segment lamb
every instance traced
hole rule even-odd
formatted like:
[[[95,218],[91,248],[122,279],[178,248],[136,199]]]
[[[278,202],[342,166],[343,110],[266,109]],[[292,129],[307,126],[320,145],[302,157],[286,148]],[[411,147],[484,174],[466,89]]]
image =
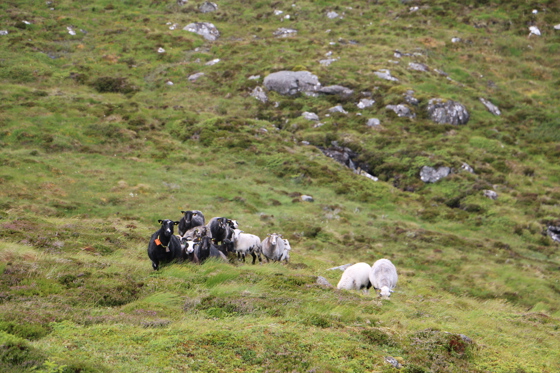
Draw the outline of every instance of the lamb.
[[[217,245],[219,242],[223,242],[230,236],[231,230],[230,224],[228,219],[224,217],[213,217],[210,221],[206,226],[208,230],[208,234]]]
[[[353,265],[345,269],[337,286],[338,289],[355,290],[362,290],[365,294],[369,294],[369,289],[372,285],[370,281],[371,266],[369,264],[361,262]]]
[[[388,300],[390,296],[397,283],[398,279],[396,268],[390,260],[386,259],[378,259],[373,265],[370,272],[369,277],[370,281],[375,290],[380,290],[380,297]]]
[[[245,258],[247,254],[251,254],[253,258],[252,264],[255,264],[256,259],[258,255],[259,262],[262,262],[261,251],[262,253],[262,246],[261,241],[259,237],[255,235],[246,233],[238,229],[233,229],[233,250],[237,253],[238,259],[242,259],[243,262],[245,262]]]
[[[289,254],[291,250],[291,246],[288,240],[286,239],[284,239],[284,251],[281,258],[280,257],[280,261],[284,260],[285,262],[289,262],[289,258],[290,258]]]

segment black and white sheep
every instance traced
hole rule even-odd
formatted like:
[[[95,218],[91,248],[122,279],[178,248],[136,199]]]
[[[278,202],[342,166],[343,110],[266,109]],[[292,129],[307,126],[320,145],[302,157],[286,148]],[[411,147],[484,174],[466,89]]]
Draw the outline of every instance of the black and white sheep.
[[[369,264],[361,262],[362,263],[357,263],[345,269],[337,286],[338,289],[355,290],[362,290],[365,294],[369,294],[369,290],[372,285],[370,281],[371,266]]]
[[[284,243],[284,251],[280,260],[281,261],[289,262],[290,256],[291,246],[288,240],[287,239],[283,239]]]
[[[167,263],[176,260],[183,261],[185,258],[184,252],[181,247],[181,243],[178,237],[173,234],[174,225],[176,225],[180,222],[167,219],[164,220],[157,220],[161,225],[160,229],[153,233],[150,239],[148,247],[148,255],[152,262],[152,266],[154,270],[159,270],[159,263]]]
[[[179,220],[178,232],[181,237],[190,229],[196,227],[205,225],[205,220],[204,216],[201,211],[197,210],[180,211],[185,215]]]
[[[379,295],[383,298],[388,299],[393,291],[397,283],[398,279],[397,271],[395,266],[390,260],[386,259],[378,259],[373,265],[370,272],[369,277],[370,281],[372,285],[375,289],[380,291]]]
[[[285,242],[281,234],[273,233],[268,235],[262,242],[262,253],[269,263],[270,260],[274,261],[278,261],[285,260],[289,259],[289,252],[287,255],[288,250],[285,246]]]
[[[262,262],[261,252],[262,250],[262,246],[261,241],[259,237],[255,235],[246,233],[238,229],[234,229],[232,237],[233,239],[233,249],[237,254],[238,259],[242,259],[243,262],[245,262],[245,258],[247,254],[250,254],[253,258],[252,264],[255,264],[258,255],[259,262]]]

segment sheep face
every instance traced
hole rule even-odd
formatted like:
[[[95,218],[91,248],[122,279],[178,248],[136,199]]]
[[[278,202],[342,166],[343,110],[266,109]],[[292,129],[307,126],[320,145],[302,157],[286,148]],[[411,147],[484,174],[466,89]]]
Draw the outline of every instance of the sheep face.
[[[178,223],[180,222],[167,219],[161,220],[161,219],[157,221],[162,225],[161,232],[160,234],[167,237],[171,237],[173,234],[174,226],[180,224]]]
[[[390,287],[384,286],[380,289],[380,293],[379,294],[382,299],[389,299],[393,291],[388,288]]]

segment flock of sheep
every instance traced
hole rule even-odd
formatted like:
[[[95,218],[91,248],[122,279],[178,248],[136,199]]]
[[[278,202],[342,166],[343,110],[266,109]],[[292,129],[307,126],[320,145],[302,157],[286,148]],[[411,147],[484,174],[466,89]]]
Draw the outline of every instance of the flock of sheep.
[[[246,233],[239,229],[237,221],[222,217],[214,217],[206,224],[204,215],[199,210],[180,211],[185,215],[178,221],[166,219],[158,221],[162,226],[152,234],[148,247],[148,255],[152,262],[153,269],[158,271],[160,263],[166,263],[176,260],[180,262],[188,261],[200,264],[212,257],[227,261],[228,254],[236,254],[239,259],[243,261],[248,254],[252,256],[254,265],[257,258],[262,262],[262,255],[269,261],[289,261],[290,244],[288,240],[283,238],[281,234],[273,233],[268,235],[262,242],[258,236]],[[174,228],[178,224],[178,235],[174,235]]]
[[[214,217],[206,224],[203,213],[197,210],[180,211],[184,216],[178,221],[168,220],[159,220],[161,227],[152,234],[148,247],[148,255],[152,262],[153,269],[158,271],[160,263],[166,263],[176,260],[180,262],[187,261],[200,264],[209,258],[217,258],[228,262],[228,254],[235,254],[239,260],[245,262],[246,255],[251,255],[253,259],[251,264],[255,264],[257,257],[261,263],[263,255],[268,261],[289,261],[289,255],[291,248],[289,241],[276,233],[269,234],[263,241],[256,235],[246,233],[239,229],[237,221],[222,217]],[[338,289],[355,290],[363,290],[367,294],[372,286],[379,291],[382,298],[389,298],[397,283],[398,277],[396,269],[392,262],[387,259],[379,259],[371,266],[366,263],[357,263],[345,269],[337,286]],[[174,228],[178,224],[178,235],[174,235]]]

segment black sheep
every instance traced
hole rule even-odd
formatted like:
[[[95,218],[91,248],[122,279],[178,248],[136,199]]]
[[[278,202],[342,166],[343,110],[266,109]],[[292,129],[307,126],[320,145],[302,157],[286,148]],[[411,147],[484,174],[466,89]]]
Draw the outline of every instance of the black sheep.
[[[167,219],[164,220],[158,220],[162,227],[151,236],[148,248],[148,255],[152,262],[152,266],[154,270],[158,270],[160,262],[163,263],[167,263],[175,260],[182,261],[187,257],[181,247],[181,243],[178,237],[173,234],[174,225],[176,225],[180,222]]]
[[[205,226],[205,220],[204,216],[201,211],[197,210],[188,211],[180,211],[185,215],[179,220],[178,232],[180,236],[183,236],[188,230],[198,226]]]

